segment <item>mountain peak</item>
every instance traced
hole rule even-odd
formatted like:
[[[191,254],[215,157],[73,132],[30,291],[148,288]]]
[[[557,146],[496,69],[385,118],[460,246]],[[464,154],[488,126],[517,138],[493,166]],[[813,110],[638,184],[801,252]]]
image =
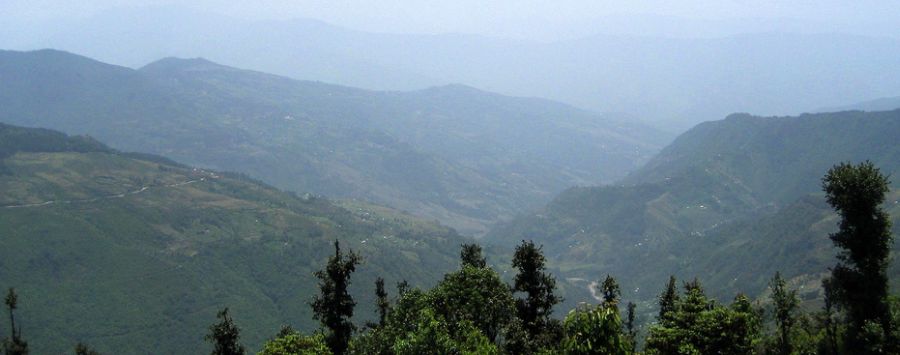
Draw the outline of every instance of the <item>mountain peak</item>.
[[[214,70],[231,69],[229,67],[216,63],[202,57],[190,58],[167,57],[148,64],[138,70],[145,72],[160,72],[183,71]]]

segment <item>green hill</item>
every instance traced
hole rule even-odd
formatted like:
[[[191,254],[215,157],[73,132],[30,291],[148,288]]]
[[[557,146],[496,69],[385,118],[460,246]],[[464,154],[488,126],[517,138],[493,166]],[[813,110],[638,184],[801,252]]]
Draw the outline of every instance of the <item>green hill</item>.
[[[19,125],[57,129],[70,134],[88,134],[122,150],[160,154],[195,166],[241,172],[288,190],[373,201],[441,221],[465,233],[480,234],[494,221],[507,219],[524,208],[537,207],[570,185],[607,183],[622,177],[651,156],[667,136],[641,124],[589,112],[545,100],[502,96],[459,85],[452,85],[411,92],[377,92],[286,78],[223,66],[201,59],[164,59],[137,70],[109,65],[67,53],[47,50],[32,52],[0,52],[0,121]]]
[[[77,341],[87,342],[103,353],[128,354],[165,353],[200,353],[207,350],[203,337],[217,310],[228,305],[241,328],[246,345],[255,350],[284,323],[308,331],[316,327],[307,304],[316,290],[312,272],[321,268],[332,251],[334,239],[362,254],[364,263],[353,277],[352,293],[359,303],[356,315],[357,322],[374,317],[374,278],[382,275],[390,286],[403,279],[414,285],[430,286],[458,264],[458,246],[466,241],[451,229],[415,219],[387,208],[358,203],[337,205],[326,199],[285,193],[243,176],[183,166],[155,156],[121,153],[87,137],[70,137],[54,131],[0,125],[0,279],[5,287],[16,287],[20,296],[18,321],[33,353],[68,353]]]
[[[837,162],[870,160],[895,177],[900,169],[900,110],[885,112],[846,112],[773,118],[733,115],[724,120],[701,124],[678,138],[645,166],[616,185],[570,188],[536,213],[522,216],[489,232],[487,240],[506,245],[524,238],[532,238],[543,243],[551,258],[568,276],[596,280],[609,273],[619,277],[628,297],[649,301],[659,292],[670,273],[683,278],[699,277],[709,290],[720,297],[729,298],[738,290],[758,295],[776,270],[801,282],[823,272],[835,262],[828,233],[836,228],[835,217],[822,199],[820,178]],[[888,207],[894,220],[900,222],[900,194],[895,189],[890,197]],[[900,268],[894,265],[894,275],[900,276]]]

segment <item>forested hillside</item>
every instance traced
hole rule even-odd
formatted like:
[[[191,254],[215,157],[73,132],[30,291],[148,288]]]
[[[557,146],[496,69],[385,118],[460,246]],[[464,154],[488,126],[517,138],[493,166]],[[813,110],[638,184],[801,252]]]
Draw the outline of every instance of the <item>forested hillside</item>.
[[[536,207],[567,186],[614,181],[649,158],[668,137],[641,124],[588,112],[546,100],[508,97],[455,85],[410,92],[379,92],[291,79],[226,67],[203,60],[164,59],[137,70],[105,64],[59,51],[0,52],[0,122],[56,129],[72,134],[89,134],[118,149],[161,154],[184,163],[210,168],[241,172],[288,190],[373,201],[441,221],[466,233],[479,234],[493,221],[507,219],[523,207]]]
[[[15,287],[20,298],[16,319],[34,354],[68,353],[79,340],[91,344],[104,354],[203,353],[207,325],[219,309],[227,305],[244,326],[243,341],[255,348],[287,323],[307,332],[315,328],[308,303],[315,292],[313,272],[326,262],[335,240],[362,256],[363,265],[353,279],[351,290],[359,301],[356,322],[374,318],[374,281],[377,276],[385,278],[392,293],[396,283],[405,279],[413,286],[432,286],[445,272],[458,266],[458,246],[466,240],[450,229],[401,214],[391,209],[356,203],[339,206],[323,198],[289,194],[242,176],[183,166],[157,156],[121,153],[87,137],[70,137],[54,131],[0,125],[0,287]]]
[[[683,279],[697,277],[706,280],[707,290],[720,297],[728,297],[738,290],[756,295],[765,288],[768,279],[776,270],[800,283],[811,281],[808,298],[822,297],[816,281],[833,260],[834,252],[827,235],[836,229],[836,217],[824,202],[821,190],[821,177],[836,162],[870,160],[894,177],[900,169],[900,110],[868,113],[855,111],[786,117],[756,117],[743,114],[730,116],[725,120],[701,124],[678,138],[645,166],[617,184],[598,187],[574,187],[564,192],[538,212],[522,216],[493,230],[487,240],[509,245],[523,239],[533,239],[545,245],[549,258],[570,277],[598,280],[607,273],[619,276],[627,293],[639,299],[651,300],[671,273]],[[885,205],[895,222],[900,218],[898,181],[893,177],[894,183]],[[893,275],[900,275],[900,268],[893,265]]]

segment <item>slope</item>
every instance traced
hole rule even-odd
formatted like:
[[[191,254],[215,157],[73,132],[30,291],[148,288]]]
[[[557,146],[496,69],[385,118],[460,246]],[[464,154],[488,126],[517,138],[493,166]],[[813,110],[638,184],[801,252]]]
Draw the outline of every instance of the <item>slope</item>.
[[[228,305],[241,328],[244,341],[253,350],[286,323],[308,331],[315,328],[307,303],[315,292],[313,271],[320,269],[333,250],[332,242],[340,239],[342,247],[360,252],[365,261],[354,276],[351,292],[358,301],[357,322],[373,317],[373,283],[376,276],[383,276],[390,286],[403,279],[414,285],[430,286],[445,272],[456,268],[458,245],[466,240],[450,229],[410,217],[385,208],[359,204],[344,209],[323,198],[294,196],[241,176],[182,166],[156,156],[120,153],[86,137],[69,137],[54,131],[0,125],[0,163],[0,278],[6,287],[16,287],[20,296],[18,319],[34,353],[65,353],[78,341],[87,342],[103,353],[130,354],[153,353],[200,353],[207,349],[202,339],[217,310]]]
[[[537,213],[523,216],[490,232],[487,239],[499,243],[510,243],[525,238],[533,238],[543,243],[555,262],[572,277],[599,279],[605,272],[621,277],[624,289],[634,290],[633,297],[651,301],[670,274],[709,281],[708,288],[721,297],[729,297],[739,290],[756,294],[764,288],[766,279],[778,269],[790,277],[821,273],[834,262],[828,234],[835,226],[834,217],[821,200],[820,179],[831,166],[842,161],[870,160],[894,177],[900,168],[900,109],[895,111],[866,113],[857,111],[773,118],[733,115],[725,120],[701,124],[678,138],[645,166],[617,185],[570,188]],[[900,217],[895,190],[888,205],[895,221]]]
[[[376,92],[314,82],[301,81],[222,66],[203,60],[164,59],[136,71],[57,51],[0,52],[0,120],[15,124],[53,128],[74,134],[90,134],[116,148],[160,154],[192,165],[242,172],[285,189],[378,202],[441,221],[466,233],[481,234],[492,221],[507,219],[523,207],[536,207],[564,188],[575,184],[596,184],[617,179],[649,157],[667,136],[638,123],[620,120],[544,100],[507,97],[456,85],[411,92]]]

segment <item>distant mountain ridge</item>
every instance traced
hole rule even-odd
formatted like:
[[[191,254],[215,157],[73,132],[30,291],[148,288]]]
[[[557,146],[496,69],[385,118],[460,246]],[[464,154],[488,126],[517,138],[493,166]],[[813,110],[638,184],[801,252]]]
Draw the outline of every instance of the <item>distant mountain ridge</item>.
[[[220,65],[201,59],[164,59],[135,70],[105,64],[59,51],[32,52],[0,52],[0,122],[57,129],[74,134],[89,134],[119,149],[160,154],[192,165],[242,172],[289,190],[374,201],[440,220],[466,233],[481,234],[492,221],[507,219],[523,207],[536,206],[566,186],[612,181],[650,157],[668,136],[639,123],[604,116],[546,100],[508,97],[457,85],[407,92],[378,92],[316,82],[302,81]]]
[[[701,124],[680,136],[643,167],[616,184],[596,187],[576,187],[563,192],[544,208],[497,227],[487,235],[486,240],[508,245],[522,239],[534,239],[544,245],[550,259],[570,277],[598,279],[608,273],[618,277],[625,290],[634,290],[623,295],[650,303],[671,273],[682,279],[699,277],[710,292],[722,298],[731,297],[740,290],[756,296],[776,270],[799,282],[806,280],[812,282],[808,287],[819,286],[813,281],[835,262],[833,249],[827,235],[836,229],[836,217],[822,199],[821,178],[831,166],[840,162],[870,160],[892,177],[900,173],[900,110],[867,113],[858,111],[802,115],[795,117],[758,117],[745,114],[732,115],[723,120]],[[900,220],[900,181],[892,178],[894,188],[885,204],[894,221],[896,233]],[[894,284],[900,283],[900,264],[893,262],[891,272]],[[821,297],[820,289],[814,287],[806,297]]]
[[[818,109],[816,112],[829,112],[855,110],[866,111],[888,111],[898,109],[900,109],[900,96],[895,97],[887,97],[864,101],[850,105]]]
[[[752,112],[765,115],[796,114],[815,108],[846,104],[900,93],[900,39],[832,33],[795,33],[794,21],[775,33],[770,22],[765,33],[747,27],[748,34],[731,34],[706,38],[672,38],[665,35],[599,35],[551,42],[512,40],[457,34],[433,35],[369,33],[347,29],[309,19],[281,21],[247,21],[177,6],[173,7],[123,8],[65,24],[51,24],[44,35],[35,34],[17,44],[17,49],[60,48],[118,64],[137,67],[164,56],[204,57],[233,66],[254,69],[302,79],[309,79],[379,90],[411,90],[450,83],[462,83],[507,95],[544,97],[603,112],[626,112],[681,132],[700,122],[719,119],[732,112]]]

